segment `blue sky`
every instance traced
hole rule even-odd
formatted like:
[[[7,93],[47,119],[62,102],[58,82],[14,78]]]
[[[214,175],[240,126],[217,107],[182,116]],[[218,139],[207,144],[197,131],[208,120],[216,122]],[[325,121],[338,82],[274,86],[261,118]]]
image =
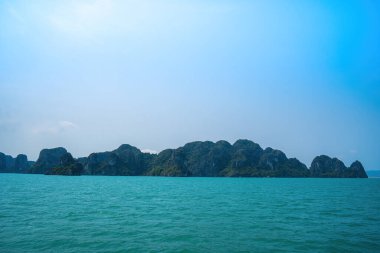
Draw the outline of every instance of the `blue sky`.
[[[232,142],[240,138],[251,139],[265,147],[269,146],[283,150],[290,157],[296,157],[308,165],[316,155],[325,154],[338,157],[348,165],[355,160],[362,161],[366,169],[380,169],[380,28],[380,3],[371,0],[351,1],[289,1],[213,1],[209,0],[180,1],[168,0],[145,1],[100,0],[76,1],[4,1],[0,1],[0,151],[12,155],[25,152],[31,159],[36,159],[41,148],[64,146],[75,156],[86,156],[95,151],[113,150],[123,143],[129,143],[142,149],[160,151],[165,148],[174,148],[195,140],[227,140]]]

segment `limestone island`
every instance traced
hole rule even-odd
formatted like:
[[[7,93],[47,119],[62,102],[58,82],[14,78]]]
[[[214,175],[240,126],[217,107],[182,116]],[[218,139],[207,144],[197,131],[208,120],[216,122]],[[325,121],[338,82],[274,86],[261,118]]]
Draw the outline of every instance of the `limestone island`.
[[[20,173],[54,175],[98,175],[121,176],[162,176],[185,177],[286,177],[339,178],[364,178],[368,177],[361,163],[355,160],[348,168],[338,159],[323,155],[318,156],[312,161],[310,169],[296,158],[289,158],[281,151],[270,148],[262,149],[260,145],[249,140],[238,140],[232,146],[229,142],[221,140],[215,143],[210,141],[203,142],[199,141],[189,143],[176,149],[166,149],[157,154],[145,153],[133,146],[125,144],[112,151],[93,153],[88,156],[75,159],[66,149],[61,147],[41,150],[37,162],[28,161],[26,155],[20,154],[16,158],[0,153],[0,173]]]

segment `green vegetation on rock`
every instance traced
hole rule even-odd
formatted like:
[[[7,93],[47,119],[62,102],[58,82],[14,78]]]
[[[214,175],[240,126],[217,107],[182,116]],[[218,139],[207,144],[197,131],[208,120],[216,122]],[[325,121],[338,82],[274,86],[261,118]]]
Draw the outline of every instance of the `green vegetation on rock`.
[[[87,157],[83,157],[76,160],[63,147],[42,150],[36,163],[30,168],[29,173],[33,173],[53,175],[96,175],[129,176],[147,175],[151,176],[204,177],[322,177],[347,177],[366,178],[367,175],[361,163],[357,161],[347,168],[341,160],[323,155],[316,157],[312,162],[310,170],[305,165],[295,158],[288,158],[282,151],[270,148],[262,149],[260,145],[249,140],[238,140],[232,145],[226,141],[219,141],[215,143],[210,141],[203,142],[199,141],[189,143],[176,149],[167,149],[157,154],[143,153],[137,148],[127,144],[123,144],[116,150],[91,154]],[[15,159],[0,153],[0,172],[21,172],[26,170],[30,165],[25,155],[20,155]]]
[[[65,154],[61,156],[59,165],[54,167],[50,169],[45,172],[46,175],[61,175],[74,176],[78,176],[82,174],[83,170],[83,166],[79,163],[75,161],[75,160],[70,153],[65,153]]]

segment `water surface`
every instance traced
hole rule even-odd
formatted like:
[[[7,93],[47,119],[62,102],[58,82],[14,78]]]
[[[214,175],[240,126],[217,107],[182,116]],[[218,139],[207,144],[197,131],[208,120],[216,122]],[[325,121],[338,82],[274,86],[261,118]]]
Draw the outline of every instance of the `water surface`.
[[[34,175],[0,174],[0,252],[380,252],[380,179],[310,179],[250,178],[175,178],[153,177],[112,177],[90,176],[71,177]]]

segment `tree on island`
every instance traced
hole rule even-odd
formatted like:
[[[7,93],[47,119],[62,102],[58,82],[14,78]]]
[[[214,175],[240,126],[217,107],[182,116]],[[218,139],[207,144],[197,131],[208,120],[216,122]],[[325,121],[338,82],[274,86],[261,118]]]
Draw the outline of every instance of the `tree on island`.
[[[45,173],[47,175],[61,175],[74,176],[78,176],[82,174],[83,170],[83,165],[75,161],[75,160],[70,153],[65,153],[60,159],[60,165],[52,168]]]

